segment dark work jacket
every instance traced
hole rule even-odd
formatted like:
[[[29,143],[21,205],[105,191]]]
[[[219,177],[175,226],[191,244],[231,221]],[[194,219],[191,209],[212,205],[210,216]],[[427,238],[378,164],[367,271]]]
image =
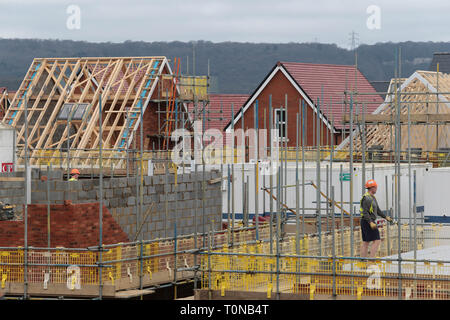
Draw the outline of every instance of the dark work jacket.
[[[368,192],[366,192],[363,196],[360,202],[360,207],[361,219],[367,221],[368,223],[373,222],[375,223],[376,219],[376,215],[378,215],[382,217],[382,218],[386,218],[386,217],[382,212],[379,206],[375,197],[373,196]]]

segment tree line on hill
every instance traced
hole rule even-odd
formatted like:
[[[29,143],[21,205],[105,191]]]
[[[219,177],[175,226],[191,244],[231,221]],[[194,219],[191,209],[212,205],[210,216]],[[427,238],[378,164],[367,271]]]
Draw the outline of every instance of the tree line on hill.
[[[0,87],[5,86],[12,90],[17,89],[34,58],[51,57],[141,56],[163,55],[171,59],[175,57],[181,58],[181,73],[188,74],[205,75],[209,73],[211,77],[211,92],[220,93],[245,93],[250,94],[278,61],[354,65],[356,53],[333,44],[311,43],[249,43],[227,42],[215,43],[208,41],[184,42],[157,42],[127,41],[120,43],[93,43],[82,41],[26,39],[0,39]],[[394,76],[395,56],[395,49],[401,46],[402,60],[402,76],[407,77],[417,70],[428,70],[434,52],[450,52],[450,42],[409,42],[395,43],[389,42],[370,45],[360,45],[357,49],[358,67],[370,81],[388,81]]]

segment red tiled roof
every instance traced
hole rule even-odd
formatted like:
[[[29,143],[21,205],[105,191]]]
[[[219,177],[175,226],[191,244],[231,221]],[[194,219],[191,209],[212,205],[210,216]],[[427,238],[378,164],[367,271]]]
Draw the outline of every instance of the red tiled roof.
[[[237,94],[209,94],[209,103],[205,110],[205,116],[206,120],[204,126],[205,126],[205,130],[213,128],[220,129],[218,130],[223,131],[224,127],[231,121],[232,117],[231,110],[233,104],[233,110],[236,115],[240,109],[249,97],[249,95]],[[192,116],[194,112],[194,106],[191,104],[188,105],[188,111]],[[200,104],[197,112],[201,112],[203,108]],[[199,114],[199,119],[203,118],[203,114]]]
[[[321,98],[322,94],[322,86],[323,88],[323,100],[320,104],[321,109],[330,122],[333,115],[335,127],[339,129],[344,128],[341,123],[344,112],[345,114],[344,95],[344,90],[353,90],[355,87],[355,67],[347,65],[312,64],[307,63],[281,62],[280,63],[312,100],[315,105],[317,102],[317,98]],[[373,93],[373,95],[362,95],[357,97],[358,102],[361,102],[360,109],[362,106],[362,102],[366,102],[366,113],[372,113],[383,101],[371,84],[361,72],[357,69],[356,76],[356,87],[358,92],[365,93]],[[351,100],[347,95],[347,101]],[[347,103],[347,114],[349,112]],[[330,100],[332,105],[330,109]]]
[[[227,124],[231,121],[232,117],[232,104],[235,116],[237,114],[243,105],[248,99],[250,95],[236,94],[209,94],[209,103],[206,107],[205,112],[205,117],[206,119],[204,123],[205,130],[214,128],[219,130],[222,132]],[[194,116],[194,108],[193,104],[188,104],[188,110],[192,120]],[[203,110],[203,106],[199,104],[198,109],[198,113]],[[198,114],[197,119],[203,119],[203,114]],[[224,138],[224,144],[226,139]]]

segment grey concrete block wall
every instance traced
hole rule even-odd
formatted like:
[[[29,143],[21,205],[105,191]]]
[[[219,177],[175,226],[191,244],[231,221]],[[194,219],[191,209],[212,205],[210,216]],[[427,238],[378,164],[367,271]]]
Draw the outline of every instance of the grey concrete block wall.
[[[177,185],[175,185],[175,177],[172,173],[168,175],[144,176],[142,193],[143,194],[142,213],[139,204],[140,199],[139,186],[135,185],[141,181],[135,177],[126,178],[120,177],[103,179],[103,202],[131,240],[135,240],[136,232],[140,228],[143,239],[154,239],[160,237],[172,237],[174,233],[175,220],[177,224],[177,235],[189,234],[197,230],[197,232],[208,231],[212,228],[216,230],[221,227],[222,201],[221,183],[210,184],[206,181],[220,177],[220,173],[216,171],[205,172],[205,184],[202,183],[203,172],[181,174],[177,176]],[[50,171],[48,181],[41,181],[41,176],[47,176],[47,170],[32,169],[31,199],[32,203],[47,204],[47,186],[51,192],[50,204],[62,204],[65,200],[69,200],[73,203],[81,203],[100,202],[99,179],[82,179],[78,181],[63,181],[63,171]],[[5,189],[0,188],[0,200],[3,192],[7,195],[10,188]],[[202,226],[204,220],[208,225]],[[214,226],[211,224],[214,219]],[[24,195],[22,190],[22,200]]]

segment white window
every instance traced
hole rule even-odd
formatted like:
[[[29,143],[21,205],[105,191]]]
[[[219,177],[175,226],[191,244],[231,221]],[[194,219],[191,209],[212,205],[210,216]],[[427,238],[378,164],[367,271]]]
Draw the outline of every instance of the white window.
[[[275,125],[278,130],[279,138],[282,139],[286,139],[286,134],[287,136],[286,129],[286,109],[275,109]]]

